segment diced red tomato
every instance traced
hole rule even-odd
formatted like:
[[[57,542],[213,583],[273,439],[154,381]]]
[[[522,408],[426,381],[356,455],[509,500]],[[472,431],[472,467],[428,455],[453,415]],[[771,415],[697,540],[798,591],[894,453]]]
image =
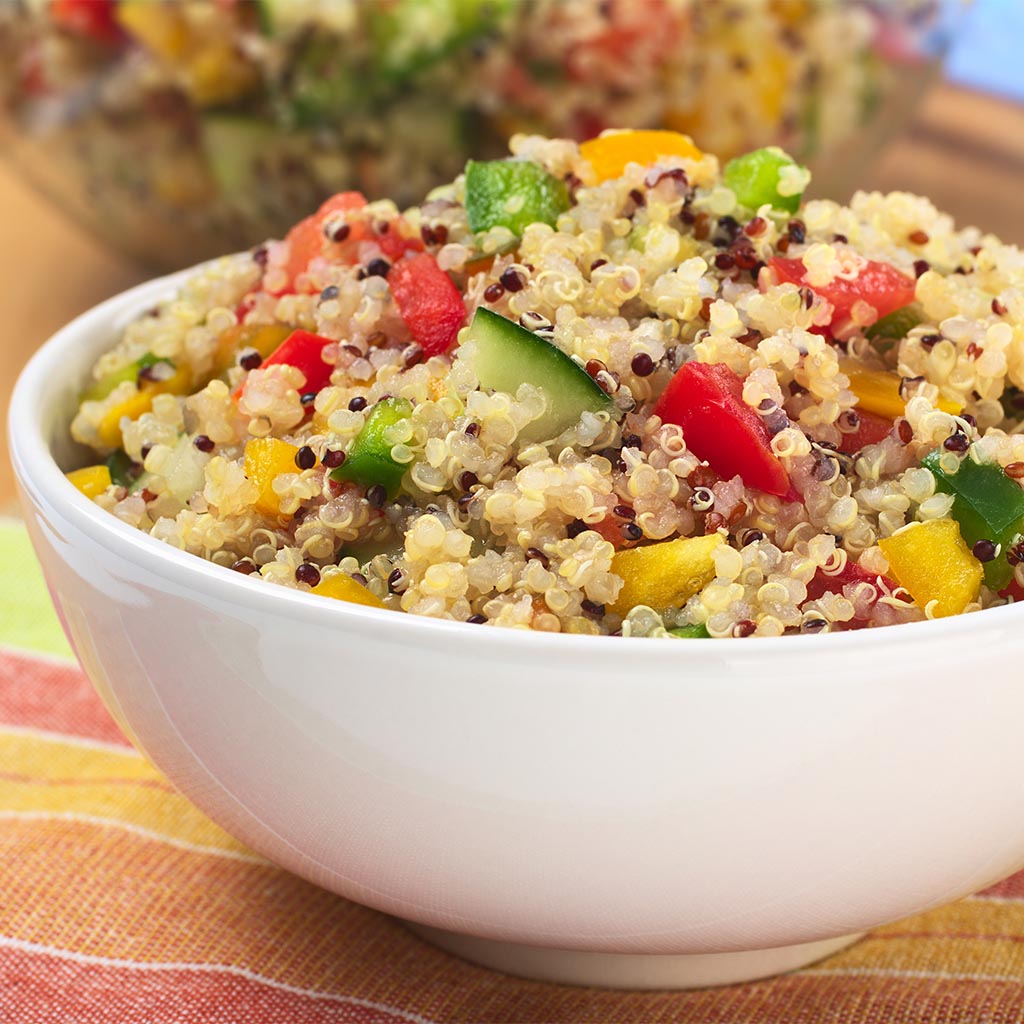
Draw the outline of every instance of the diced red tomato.
[[[827,593],[842,593],[845,585],[866,582],[879,589],[879,580],[891,591],[896,589],[896,584],[887,577],[871,573],[848,560],[841,572],[835,575],[828,575],[819,570],[807,585],[807,600],[817,600]],[[855,630],[863,628],[868,625],[868,619],[855,616],[840,628],[847,630]]]
[[[49,15],[52,22],[62,28],[104,43],[117,43],[124,37],[115,17],[116,0],[51,0],[49,7]]]
[[[394,264],[388,276],[388,281],[400,314],[427,357],[446,352],[454,343],[459,330],[467,317],[463,297],[447,273],[441,269],[432,255],[420,253],[405,258]]]
[[[614,546],[616,550],[637,547],[638,541],[627,541],[623,534],[623,521],[616,518],[609,513],[603,520],[587,525],[587,529],[592,530]]]
[[[364,207],[367,201],[361,193],[352,191],[339,193],[325,201],[315,213],[296,224],[288,233],[285,240],[289,245],[289,256],[286,268],[290,282],[294,282],[295,278],[306,269],[313,258],[324,253],[332,245],[325,238],[322,231],[324,221],[332,214],[340,212],[349,212]]]
[[[806,283],[806,267],[801,259],[793,258],[773,257],[767,263],[780,283],[789,283],[809,287],[833,306],[833,315],[829,326],[837,328],[849,322],[853,305],[860,299],[876,309],[879,319],[914,301],[916,285],[914,280],[892,266],[883,262],[868,260],[855,279],[835,278],[828,286],[812,287]]]
[[[856,431],[842,434],[839,449],[843,453],[854,455],[866,446],[880,442],[890,433],[894,425],[892,420],[857,408],[856,412],[859,419],[859,426]]]
[[[798,497],[792,493],[788,476],[781,462],[771,449],[771,434],[757,413],[742,400],[742,379],[724,364],[706,364],[691,362],[681,367],[669,383],[653,411],[664,421],[681,425],[688,449],[726,480],[738,474],[746,485],[791,500]]]
[[[877,587],[879,578],[893,591],[897,585],[886,577],[871,573],[848,559],[842,571],[834,575],[829,575],[819,570],[807,585],[807,600],[818,600],[826,593],[842,593],[844,587],[849,584],[865,582]]]
[[[368,236],[377,242],[385,256],[392,262],[396,262],[408,253],[424,251],[424,245],[420,237],[405,237],[400,230],[405,223],[402,218],[398,219],[390,224],[388,230],[382,233],[378,232]]]
[[[403,218],[398,217],[377,227],[364,218],[349,219],[347,232],[343,240],[336,242],[329,241],[323,234],[323,226],[326,219],[337,212],[349,213],[366,207],[366,199],[358,192],[338,193],[322,205],[317,212],[294,226],[286,237],[289,247],[289,256],[286,268],[291,283],[307,269],[311,260],[319,256],[342,263],[355,263],[360,257],[360,246],[365,242],[375,242],[388,261],[393,263],[408,253],[423,251],[424,245],[420,236],[406,235],[407,225]]]
[[[1012,597],[1015,602],[1019,602],[1024,601],[1024,588],[1013,578],[1008,585],[999,592],[1000,597]]]
[[[260,369],[274,365],[290,365],[300,370],[305,375],[305,383],[302,389],[304,393],[320,391],[330,383],[333,367],[323,360],[322,353],[326,346],[333,343],[331,339],[302,330],[294,330],[261,365]],[[233,396],[237,401],[246,385],[244,381],[235,391]]]

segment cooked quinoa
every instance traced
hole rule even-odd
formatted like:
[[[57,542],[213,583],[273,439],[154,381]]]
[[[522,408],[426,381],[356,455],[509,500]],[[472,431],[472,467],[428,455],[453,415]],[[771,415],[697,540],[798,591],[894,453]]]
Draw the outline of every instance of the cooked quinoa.
[[[154,266],[175,268],[282,230],[340,184],[409,204],[459,171],[467,157],[502,156],[509,133],[528,130],[583,138],[618,124],[675,128],[693,134],[705,147],[728,156],[770,141],[788,147],[834,178],[849,181],[847,168],[904,117],[935,70],[943,38],[940,0],[335,0],[171,0],[28,0],[0,2],[0,96],[28,147],[8,146],[27,177],[124,250]]]
[[[527,163],[559,202],[535,223],[515,223],[540,192],[501,192],[500,223],[472,231],[474,168],[402,213],[391,202],[339,197],[280,240],[202,267],[168,300],[136,319],[98,363],[70,432],[108,462],[70,474],[112,516],[182,550],[267,582],[441,619],[560,632],[638,636],[771,636],[894,624],[1003,604],[1022,593],[1024,508],[1024,252],[974,228],[959,229],[925,197],[858,192],[847,207],[828,200],[799,201],[809,175],[777,150],[753,153],[754,186],[684,140],[623,147],[624,135],[585,143],[518,135],[510,142],[516,181]],[[315,336],[320,370],[305,372],[279,355],[295,329]],[[524,372],[517,385],[486,386],[511,374],[555,346],[551,375]],[[738,382],[730,398],[704,408],[692,383]],[[495,372],[493,323],[512,347]],[[503,169],[486,164],[486,188],[495,189]],[[608,163],[608,139],[628,157]],[[407,284],[413,263],[430,273]],[[449,339],[434,329],[447,316]]]

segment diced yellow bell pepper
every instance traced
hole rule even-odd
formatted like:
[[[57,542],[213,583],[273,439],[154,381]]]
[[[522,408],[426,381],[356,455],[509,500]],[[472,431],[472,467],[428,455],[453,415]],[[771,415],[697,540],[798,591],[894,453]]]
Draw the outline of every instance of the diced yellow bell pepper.
[[[180,63],[187,58],[193,42],[191,33],[182,9],[178,4],[170,4],[148,0],[127,0],[116,5],[116,19],[126,32],[159,57],[171,63]]]
[[[92,500],[111,486],[112,482],[110,471],[106,465],[94,465],[67,473],[67,479],[88,498]]]
[[[129,398],[112,407],[101,420],[97,429],[99,442],[103,447],[111,449],[120,447],[122,443],[121,421],[126,417],[133,421],[152,409],[153,392],[139,390]]]
[[[293,326],[279,323],[269,324],[239,324],[226,329],[217,338],[216,367],[217,373],[224,373],[235,364],[238,354],[244,349],[255,349],[264,360],[274,352],[287,337],[295,331]]]
[[[338,572],[324,578],[311,592],[318,595],[356,604],[377,608],[386,608],[385,604],[366,587],[362,585],[344,572]]]
[[[937,618],[962,613],[967,605],[978,598],[983,575],[983,567],[963,541],[958,524],[950,518],[910,524],[888,537],[879,540],[879,547],[889,562],[890,572],[923,611],[931,607],[930,616]]]
[[[133,421],[152,409],[153,400],[158,394],[167,393],[177,395],[187,394],[191,388],[191,375],[187,367],[177,367],[172,377],[159,381],[145,381],[135,394],[114,406],[103,416],[97,428],[98,440],[103,447],[112,449],[120,447],[122,443],[121,421],[126,417]]]
[[[276,438],[261,438],[251,440],[246,444],[243,465],[245,475],[256,484],[260,492],[255,504],[257,510],[268,516],[281,516],[280,498],[273,488],[273,482],[280,474],[300,472],[294,460],[299,449],[295,446]]]
[[[892,419],[904,415],[906,404],[900,393],[901,376],[894,372],[870,370],[862,368],[853,361],[845,360],[840,363],[841,370],[850,378],[850,390],[858,397],[858,407],[866,411]],[[947,399],[939,397],[938,407],[941,411],[954,415],[960,414],[961,409],[959,405]]]
[[[675,156],[699,160],[703,154],[688,136],[678,132],[663,130],[630,130],[603,135],[579,144],[582,157],[589,161],[600,182],[620,177],[628,164],[652,165],[660,157]]]
[[[717,533],[701,537],[685,538],[619,551],[612,558],[611,571],[624,580],[624,585],[611,609],[618,614],[625,615],[636,605],[645,605],[658,611],[682,605],[715,577],[715,567],[711,552],[723,541]]]
[[[215,43],[199,50],[189,63],[186,73],[187,88],[193,99],[202,107],[231,102],[251,91],[258,83],[258,75],[254,66],[229,44]]]
[[[176,395],[184,395],[190,392],[192,385],[191,374],[187,366],[180,366],[175,369],[174,374],[165,380],[143,383],[143,390],[149,391],[154,395],[164,393]]]

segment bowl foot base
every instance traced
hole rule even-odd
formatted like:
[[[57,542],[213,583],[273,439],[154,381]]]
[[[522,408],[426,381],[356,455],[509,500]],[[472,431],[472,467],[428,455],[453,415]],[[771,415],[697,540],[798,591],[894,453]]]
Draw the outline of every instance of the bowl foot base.
[[[625,989],[691,989],[733,984],[757,980],[803,967],[831,955],[858,940],[863,933],[771,949],[707,954],[670,955],[614,954],[560,950],[480,938],[408,922],[404,922],[414,933],[435,946],[474,963],[506,973],[536,980],[575,985]]]

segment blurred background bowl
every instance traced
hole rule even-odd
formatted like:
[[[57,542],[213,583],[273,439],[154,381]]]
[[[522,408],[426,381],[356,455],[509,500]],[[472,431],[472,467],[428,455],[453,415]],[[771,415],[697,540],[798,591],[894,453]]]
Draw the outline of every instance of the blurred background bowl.
[[[408,205],[461,171],[467,158],[501,156],[515,131],[587,138],[608,127],[666,127],[690,133],[703,148],[727,158],[752,147],[778,143],[813,167],[816,194],[846,198],[883,142],[904,126],[940,66],[960,0],[193,0],[16,0],[0,9],[0,84],[6,109],[5,150],[23,177],[117,249],[152,268],[169,269],[279,235],[332,192],[351,188]]]

